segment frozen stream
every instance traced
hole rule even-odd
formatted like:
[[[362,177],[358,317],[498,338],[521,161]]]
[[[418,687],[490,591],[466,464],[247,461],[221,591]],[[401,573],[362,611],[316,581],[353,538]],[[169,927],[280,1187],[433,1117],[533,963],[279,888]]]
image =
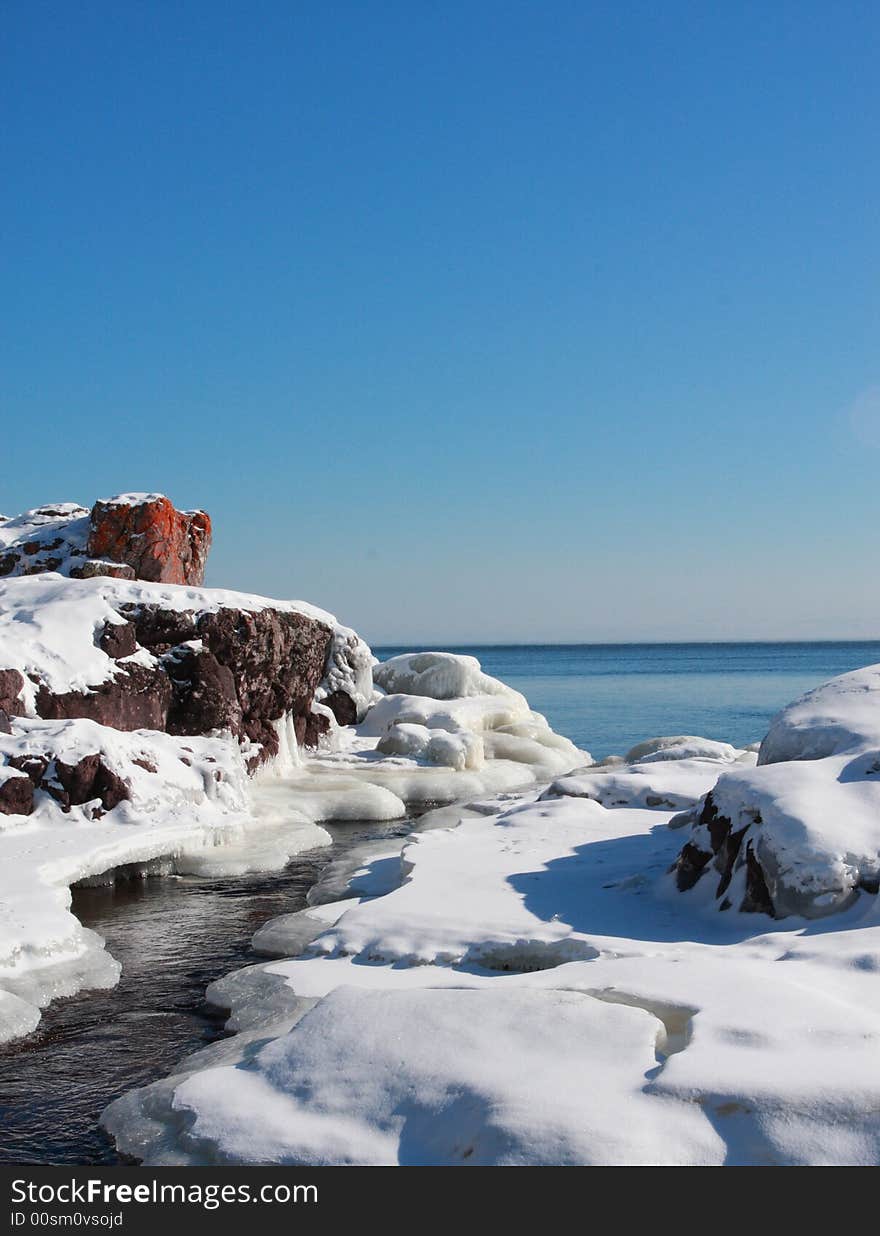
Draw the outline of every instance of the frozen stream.
[[[250,949],[251,936],[268,918],[303,908],[308,891],[327,862],[368,839],[408,834],[412,820],[389,823],[326,825],[334,845],[295,856],[284,870],[220,878],[184,876],[138,880],[115,886],[74,890],[74,911],[83,923],[100,934],[123,967],[120,983],[111,990],[86,992],[48,1007],[37,1032],[26,1040],[0,1048],[0,1162],[23,1164],[111,1164],[121,1162],[109,1138],[98,1126],[99,1113],[117,1095],[166,1075],[182,1057],[222,1035],[224,1018],[205,1004],[204,994],[207,984],[233,969],[260,960]]]

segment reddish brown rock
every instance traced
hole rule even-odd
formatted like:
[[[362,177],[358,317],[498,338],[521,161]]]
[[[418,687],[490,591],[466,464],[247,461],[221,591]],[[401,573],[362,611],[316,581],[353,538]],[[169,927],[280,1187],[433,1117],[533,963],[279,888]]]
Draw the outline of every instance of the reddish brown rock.
[[[196,615],[189,611],[173,612],[154,606],[140,606],[125,610],[134,622],[138,643],[160,657],[175,690],[167,727],[170,733],[197,734],[224,728],[262,745],[263,760],[277,753],[278,741],[274,723],[288,713],[293,714],[301,743],[309,726],[310,738],[315,727],[309,721],[314,693],[322,678],[332,634],[327,626],[305,615],[268,608],[254,612],[228,608]],[[202,648],[188,646],[199,641]]]
[[[172,684],[161,665],[151,668],[133,664],[114,679],[98,684],[86,692],[71,692],[55,694],[42,685],[38,688],[36,696],[36,710],[39,717],[49,720],[87,718],[119,730],[154,729],[165,731],[173,695]]]
[[[168,499],[161,495],[150,495],[145,497],[120,498],[96,502],[91,512],[87,552],[89,558],[125,564],[132,568],[136,577],[147,581],[197,585],[203,584],[206,560],[211,540],[211,520],[203,511],[179,512]]]
[[[128,786],[97,754],[82,757],[75,765],[68,765],[60,761],[55,762],[56,778],[62,789],[66,806],[83,804],[99,798],[105,810],[111,810],[130,796]]]
[[[34,808],[33,796],[34,792],[34,785],[28,776],[24,775],[13,774],[0,782],[0,814],[11,815],[30,815]]]
[[[337,690],[327,695],[322,702],[331,709],[337,722],[341,726],[354,725],[357,721],[357,708],[355,703],[347,693],[341,690]]]
[[[48,767],[52,760],[52,757],[33,754],[14,756],[8,759],[9,766],[17,769],[27,775],[36,789],[40,787]]]
[[[174,689],[174,700],[168,716],[168,732],[181,735],[209,733],[213,730],[228,729],[237,734],[241,732],[242,712],[237,695],[235,678],[230,668],[220,663],[215,655],[206,648],[184,645],[167,654],[164,662]]]
[[[0,708],[10,716],[21,716],[24,712],[24,705],[19,697],[25,681],[21,673],[15,669],[0,669]]]
[[[98,642],[102,650],[109,656],[115,659],[125,658],[134,654],[137,648],[137,643],[134,623],[128,621],[120,623],[115,623],[107,621]]]

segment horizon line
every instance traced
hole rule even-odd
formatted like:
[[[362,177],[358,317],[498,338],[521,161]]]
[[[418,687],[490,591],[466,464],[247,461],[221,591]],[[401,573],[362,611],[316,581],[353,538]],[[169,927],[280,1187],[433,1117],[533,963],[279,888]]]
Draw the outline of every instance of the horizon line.
[[[762,638],[751,639],[675,640],[646,639],[640,640],[572,640],[554,641],[550,640],[530,641],[516,640],[494,641],[451,640],[432,641],[437,650],[452,646],[463,648],[517,648],[636,647],[698,646],[702,647],[825,644],[880,644],[880,635],[872,637],[816,637],[807,639],[787,638],[782,639]],[[432,640],[415,643],[396,640],[380,640],[369,644],[372,648],[399,648],[417,651],[431,651]]]

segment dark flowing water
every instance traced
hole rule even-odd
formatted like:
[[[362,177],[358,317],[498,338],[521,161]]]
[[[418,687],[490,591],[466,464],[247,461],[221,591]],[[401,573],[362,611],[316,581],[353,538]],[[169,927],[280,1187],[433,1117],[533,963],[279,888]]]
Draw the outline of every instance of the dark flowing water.
[[[294,857],[284,871],[223,878],[157,877],[106,887],[74,890],[74,912],[86,926],[98,932],[123,968],[120,982],[113,990],[87,992],[49,1006],[35,1036],[0,1048],[0,1162],[23,1164],[111,1164],[121,1162],[111,1141],[97,1125],[101,1111],[117,1095],[170,1073],[181,1058],[223,1035],[224,1017],[204,1002],[206,985],[235,968],[262,960],[249,949],[252,935],[267,919],[305,907],[307,894],[327,862],[368,838],[405,835],[411,825],[400,820],[393,824],[328,826],[334,845]]]

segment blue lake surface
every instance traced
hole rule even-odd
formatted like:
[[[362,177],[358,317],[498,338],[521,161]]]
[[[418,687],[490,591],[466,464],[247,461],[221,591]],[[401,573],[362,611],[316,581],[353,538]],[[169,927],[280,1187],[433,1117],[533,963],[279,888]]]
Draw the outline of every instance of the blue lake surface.
[[[661,735],[688,733],[728,741],[740,746],[762,739],[772,715],[800,694],[829,678],[866,665],[880,663],[880,641],[858,642],[566,645],[451,646],[442,650],[477,656],[485,671],[523,692],[534,709],[546,715],[552,726],[598,758],[624,752],[641,739]],[[373,649],[381,660],[413,648],[384,647]]]

